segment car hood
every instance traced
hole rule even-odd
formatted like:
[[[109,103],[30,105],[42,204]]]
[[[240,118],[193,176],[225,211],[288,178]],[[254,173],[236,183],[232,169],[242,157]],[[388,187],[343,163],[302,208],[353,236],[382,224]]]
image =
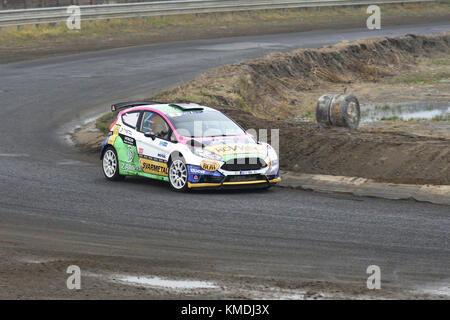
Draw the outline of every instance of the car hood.
[[[226,162],[227,160],[243,157],[253,157],[264,158],[267,154],[267,145],[265,144],[256,143],[252,138],[244,136],[238,136],[234,137],[218,137],[194,139],[202,144],[204,149],[213,152],[222,156],[222,161]]]

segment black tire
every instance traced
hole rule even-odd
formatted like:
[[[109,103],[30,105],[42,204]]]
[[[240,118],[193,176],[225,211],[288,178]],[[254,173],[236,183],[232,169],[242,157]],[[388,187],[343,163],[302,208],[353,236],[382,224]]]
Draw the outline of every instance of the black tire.
[[[330,115],[330,108],[331,102],[334,96],[335,95],[327,94],[320,97],[317,103],[316,110],[316,121],[322,126],[326,127],[330,127],[331,126]]]
[[[358,128],[360,121],[361,116],[360,111],[360,107],[358,99],[352,94],[345,96],[345,112],[343,113],[343,117],[345,121],[346,127],[350,129],[351,130],[355,130]]]
[[[102,170],[105,176],[108,180],[115,181],[119,181],[124,180],[125,176],[119,174],[119,162],[117,154],[115,150],[112,146],[108,146],[103,154],[102,159]]]
[[[176,157],[170,161],[168,171],[169,184],[172,190],[178,192],[186,192],[188,189],[188,175],[186,163],[182,157]]]

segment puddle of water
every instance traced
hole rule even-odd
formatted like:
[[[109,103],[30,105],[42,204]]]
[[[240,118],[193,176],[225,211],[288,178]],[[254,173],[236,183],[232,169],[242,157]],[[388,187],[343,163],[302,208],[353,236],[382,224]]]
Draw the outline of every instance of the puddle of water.
[[[29,155],[27,154],[18,154],[4,153],[0,153],[0,157],[29,157]]]
[[[211,282],[204,281],[186,280],[177,280],[165,279],[158,277],[149,277],[129,276],[125,276],[116,278],[115,280],[133,285],[141,285],[155,287],[159,287],[171,289],[211,289],[218,288],[218,286]]]
[[[57,261],[57,259],[51,258],[43,258],[27,257],[23,257],[18,259],[19,262],[31,264],[40,264],[52,262]]]
[[[449,297],[450,297],[450,282],[444,285],[430,286],[431,287],[422,288],[420,291],[423,293],[440,296]]]
[[[361,122],[364,123],[373,122],[383,120],[418,120],[422,119],[431,120],[437,117],[443,117],[448,119],[450,115],[450,101],[448,102],[435,102],[428,103],[424,102],[402,103],[394,103],[361,105]]]
[[[229,51],[246,50],[258,48],[268,49],[281,48],[285,46],[283,44],[277,43],[255,42],[242,42],[238,43],[220,44],[205,46],[201,46],[197,48],[197,49],[205,51],[205,50],[212,51]]]

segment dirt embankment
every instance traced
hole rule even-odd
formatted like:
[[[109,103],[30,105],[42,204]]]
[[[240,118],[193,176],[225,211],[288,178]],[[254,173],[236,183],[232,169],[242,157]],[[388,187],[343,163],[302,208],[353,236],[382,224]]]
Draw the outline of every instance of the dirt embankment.
[[[311,50],[299,50],[286,54],[273,54],[263,58],[215,69],[178,88],[159,94],[156,98],[165,101],[188,100],[217,106],[247,128],[258,129],[280,128],[280,151],[281,167],[286,170],[308,173],[354,176],[401,183],[438,184],[450,184],[450,140],[445,137],[426,137],[404,132],[360,130],[356,132],[335,128],[331,129],[323,128],[314,123],[291,120],[293,116],[304,110],[313,110],[317,99],[324,92],[324,88],[333,88],[333,84],[373,83],[411,69],[418,58],[435,54],[449,53],[450,43],[450,33],[431,36],[408,36],[368,40],[350,43],[342,43],[335,46]]]
[[[213,70],[200,76],[194,81],[170,91],[162,93],[156,98],[169,99],[193,100],[200,103],[230,106],[250,112],[256,116],[268,119],[287,119],[300,114],[308,115],[313,112],[318,97],[335,84],[339,84],[341,88],[357,82],[379,82],[384,79],[406,71],[414,66],[418,57],[429,56],[439,53],[450,53],[450,32],[433,36],[420,36],[410,35],[402,37],[375,39],[340,44],[319,49],[297,50],[286,54],[278,53]]]

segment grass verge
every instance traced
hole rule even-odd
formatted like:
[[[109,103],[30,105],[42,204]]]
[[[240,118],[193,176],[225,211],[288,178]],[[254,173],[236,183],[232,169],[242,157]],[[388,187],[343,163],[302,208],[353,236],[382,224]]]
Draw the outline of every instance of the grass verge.
[[[107,48],[172,41],[229,36],[276,33],[283,32],[313,30],[328,28],[365,27],[367,18],[366,7],[338,7],[334,9],[330,7],[318,11],[314,8],[300,10],[296,9],[226,13],[208,14],[194,14],[140,18],[82,21],[81,30],[69,30],[64,23],[59,23],[54,26],[47,24],[41,24],[38,29],[33,25],[26,25],[19,30],[15,27],[4,27],[0,33],[0,60],[5,62],[42,56],[54,53],[69,53]],[[439,4],[431,3],[396,5],[385,5],[381,6],[383,25],[394,24],[409,24],[426,21],[430,22],[439,20],[444,21],[450,19],[450,0],[446,0]]]

